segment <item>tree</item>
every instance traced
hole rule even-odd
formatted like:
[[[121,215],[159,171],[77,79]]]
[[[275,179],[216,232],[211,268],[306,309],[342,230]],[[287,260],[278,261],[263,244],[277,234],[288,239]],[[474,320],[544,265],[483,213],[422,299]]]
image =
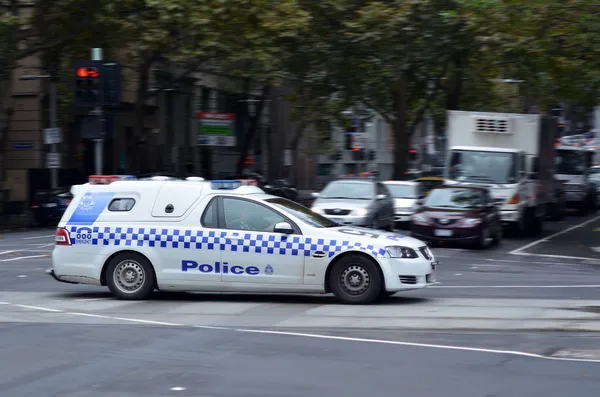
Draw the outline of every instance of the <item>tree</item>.
[[[333,73],[337,84],[351,101],[360,102],[381,115],[392,128],[395,146],[394,153],[395,164],[392,178],[399,178],[406,168],[410,141],[416,127],[438,94],[444,78],[448,73],[451,61],[456,52],[457,44],[465,27],[455,9],[456,5],[448,1],[434,0],[421,1],[407,0],[403,1],[360,1],[348,2],[344,5],[333,0],[328,11],[332,14],[332,25],[336,26],[341,21],[340,32],[334,36],[336,51]]]

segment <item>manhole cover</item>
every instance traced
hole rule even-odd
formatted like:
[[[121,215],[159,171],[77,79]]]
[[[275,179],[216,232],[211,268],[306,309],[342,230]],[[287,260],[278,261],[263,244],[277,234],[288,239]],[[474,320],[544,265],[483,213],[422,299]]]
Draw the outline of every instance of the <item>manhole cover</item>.
[[[562,358],[579,359],[596,360],[600,360],[600,350],[588,350],[566,349],[561,349],[549,355],[549,357]]]

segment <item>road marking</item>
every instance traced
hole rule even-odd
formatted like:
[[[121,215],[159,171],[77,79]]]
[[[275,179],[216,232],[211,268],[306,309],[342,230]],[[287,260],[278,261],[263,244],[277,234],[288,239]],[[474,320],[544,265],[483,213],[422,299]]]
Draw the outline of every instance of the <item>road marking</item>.
[[[27,237],[21,238],[24,240],[29,240],[40,239],[44,238],[55,237],[55,234],[51,234],[53,235],[36,236],[31,237]]]
[[[8,251],[6,251],[0,252],[0,255],[3,255],[13,253],[18,251],[10,250]]]
[[[62,310],[56,309],[47,308],[43,307],[26,305],[18,304],[14,304],[14,306],[35,310],[45,311],[52,312],[63,312]]]
[[[450,350],[509,355],[548,360],[580,362],[600,363],[600,360],[577,358],[554,357],[520,351],[479,348],[464,346],[432,344],[376,339],[359,338],[327,335],[304,333],[282,331],[260,330],[240,328],[234,328],[210,326],[190,325],[129,318],[78,312],[63,312],[64,314],[79,316],[92,317],[113,320],[154,325],[160,325],[172,327],[183,327],[201,329],[218,330],[269,335],[294,336],[298,337],[331,340],[357,342],[379,344],[416,347]],[[14,305],[16,306],[55,312],[62,312],[59,310],[32,306],[18,305]]]
[[[488,288],[600,288],[600,285],[470,285],[462,286],[452,285],[454,286],[446,285],[436,286],[428,287],[433,289],[446,288],[463,288],[467,289]]]
[[[7,262],[20,260],[25,259],[29,259],[38,258],[47,257],[50,255],[46,254],[44,255],[38,255],[26,256],[18,257],[7,259],[1,259],[0,262]]]
[[[530,255],[552,257],[568,259],[583,259],[579,257],[550,256],[546,255],[531,254],[523,253],[521,251],[531,248],[543,242],[546,242],[558,236],[562,235],[578,228],[580,228],[595,221],[600,220],[600,216],[598,216],[579,224],[573,226],[551,235],[527,244],[523,246],[508,252],[508,254],[513,255]],[[593,258],[584,258],[587,259],[595,259]]]
[[[83,299],[76,299],[73,301],[78,302],[94,301],[107,300],[112,299],[110,298],[85,298]]]
[[[540,254],[530,253],[518,252],[520,253],[515,253],[511,255],[531,256],[540,257],[545,257],[559,259],[580,260],[588,261],[593,260],[598,260],[598,258],[587,257],[567,256],[563,255],[545,254]],[[525,263],[529,263],[531,262],[527,262]]]
[[[170,389],[170,390],[175,391],[182,391],[187,389],[183,387],[173,387],[171,388]]]
[[[483,260],[493,262],[498,262],[511,263],[525,265],[531,264],[552,265],[563,265],[572,266],[581,265],[584,263],[574,263],[554,262],[521,260],[521,261],[514,260],[496,259],[483,258],[471,257],[459,257],[447,256],[435,255],[436,258],[443,258],[457,260],[463,260],[478,261]],[[591,260],[592,258],[586,258],[584,260]],[[599,258],[594,258],[592,260],[600,260]],[[471,266],[471,264],[463,264],[466,266]],[[524,253],[520,255],[528,255]],[[536,254],[530,254],[533,255],[538,255]],[[500,266],[499,264],[495,266]]]

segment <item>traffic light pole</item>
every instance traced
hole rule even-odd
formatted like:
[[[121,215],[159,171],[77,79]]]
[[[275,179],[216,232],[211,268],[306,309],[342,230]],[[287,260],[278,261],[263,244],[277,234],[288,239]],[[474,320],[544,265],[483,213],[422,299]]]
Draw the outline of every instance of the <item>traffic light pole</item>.
[[[95,115],[99,118],[100,124],[101,138],[94,140],[95,166],[95,175],[103,175],[103,148],[104,138],[103,140],[104,132],[104,113],[102,107],[96,107],[94,110]],[[102,61],[103,57],[102,52],[102,48],[93,48],[91,51],[92,60]]]

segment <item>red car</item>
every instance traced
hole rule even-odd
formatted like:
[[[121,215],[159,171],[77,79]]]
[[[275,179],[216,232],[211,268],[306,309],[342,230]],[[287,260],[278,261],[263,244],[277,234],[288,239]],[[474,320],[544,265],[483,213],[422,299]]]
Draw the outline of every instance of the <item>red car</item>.
[[[499,243],[502,238],[503,230],[499,212],[487,188],[478,186],[456,185],[445,185],[432,190],[412,217],[411,222],[411,228],[412,236],[421,240],[428,241],[432,244],[439,242],[453,242],[473,244],[479,248],[484,248],[490,245]]]

